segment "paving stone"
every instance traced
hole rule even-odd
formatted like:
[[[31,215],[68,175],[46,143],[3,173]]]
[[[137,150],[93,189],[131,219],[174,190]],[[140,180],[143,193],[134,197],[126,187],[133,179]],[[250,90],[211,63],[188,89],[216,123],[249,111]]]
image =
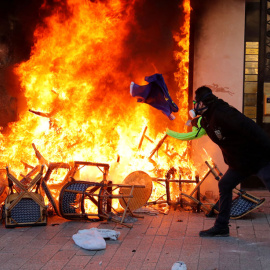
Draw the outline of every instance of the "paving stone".
[[[267,257],[268,256],[269,258],[270,250],[270,242],[259,242],[257,243],[257,247],[259,254],[259,256],[263,256]]]
[[[149,264],[150,263],[156,263],[158,260],[161,252],[163,248],[163,246],[166,240],[166,237],[164,236],[156,236],[154,239],[150,248],[145,259],[145,263]]]
[[[238,263],[231,262],[227,262],[225,263],[221,263],[219,264],[219,268],[216,269],[220,270],[239,270],[240,268],[240,264]]]
[[[89,256],[78,256],[77,255],[73,256],[69,261],[68,264],[69,266],[73,266],[74,268],[72,269],[81,269],[85,267],[83,266],[86,266],[91,259],[93,257]]]
[[[124,254],[121,256],[115,256],[111,259],[106,268],[111,269],[109,268],[114,268],[119,267],[121,269],[126,269],[128,267],[130,260],[132,256],[132,255],[128,254],[130,255],[125,254],[124,256]]]
[[[96,251],[88,250],[80,248],[76,253],[76,255],[81,256],[92,256],[96,254],[98,252]]]
[[[190,263],[186,263],[187,269],[190,270],[197,270],[198,268],[198,262],[188,262]]]
[[[219,259],[218,257],[216,258],[200,258],[198,264],[198,270],[204,270],[208,269],[210,270],[214,269],[218,269],[219,265]]]
[[[53,261],[55,260],[50,260],[40,269],[45,270],[61,270],[67,263],[68,262],[63,260],[59,260]]]
[[[22,265],[19,269],[22,270],[38,270],[42,269],[42,267],[48,262],[42,263],[40,263],[36,262],[35,264],[28,262],[26,262],[26,263]]]
[[[156,263],[144,263],[141,268],[140,270],[152,270],[156,268]]]
[[[201,247],[200,254],[200,259],[206,258],[204,259],[214,259],[219,258],[219,249],[211,248],[212,249],[206,248],[208,249],[202,248]]]
[[[35,238],[26,245],[25,244],[25,248],[35,248],[39,250],[39,249],[43,249],[41,248],[43,247],[50,241],[46,239],[37,239]]]
[[[179,260],[185,262],[186,264],[190,262],[193,263],[198,262],[200,254],[201,245],[189,245],[185,246],[183,245],[179,258]]]
[[[159,228],[158,228],[156,236],[157,235],[168,235],[168,234],[170,227],[171,224],[173,219],[173,214],[175,213],[171,213],[171,215],[169,215],[163,218]]]
[[[162,222],[162,219],[165,217],[162,215],[157,215],[159,216],[155,216],[152,221],[147,230],[146,234],[149,235],[156,235],[157,232]]]
[[[57,235],[54,237],[50,240],[49,240],[48,244],[53,245],[58,244],[65,245],[70,239],[70,237],[60,237]]]
[[[181,239],[174,239],[166,238],[166,240],[163,247],[161,254],[161,255],[165,253],[166,254],[170,254],[175,253],[179,254],[182,248],[183,242],[185,240]]]
[[[191,245],[201,245],[202,241],[202,238],[198,236],[200,235],[194,236],[189,236],[189,235],[185,237],[184,240],[183,244],[184,246]]]
[[[44,232],[39,234],[33,239],[40,240],[49,240],[55,237],[58,233],[59,232],[52,232],[46,231]]]
[[[14,257],[10,259],[6,262],[3,262],[0,269],[18,269],[25,263],[27,259],[22,258],[18,258]]]
[[[259,230],[260,231],[255,231],[256,238],[259,239],[270,239],[270,231],[266,230],[268,231],[263,231],[263,232]]]
[[[224,264],[229,262],[230,263],[238,263],[239,265],[240,260],[240,256],[239,252],[235,253],[231,252],[232,253],[226,253],[221,251],[223,250],[220,250],[219,261],[220,263],[224,263]]]
[[[143,263],[147,255],[149,250],[151,247],[154,240],[154,236],[145,236],[140,243],[140,244],[136,249],[132,250],[132,256],[128,265],[128,267],[130,267],[134,268],[133,265],[141,266]],[[140,268],[141,267],[137,268],[140,269]]]
[[[236,222],[236,226],[253,226],[252,220],[250,219],[237,219]]]
[[[185,236],[186,230],[187,229],[182,229],[178,230],[170,230],[167,236],[167,238],[175,239],[179,239],[179,240],[183,239],[183,236]]]
[[[108,247],[107,246],[106,251],[97,251],[95,255],[90,257],[90,259],[88,263],[85,267],[84,269],[105,269],[108,264],[112,259],[114,257],[115,251],[116,250],[115,247]],[[88,255],[87,257],[89,257]]]
[[[42,263],[44,265],[52,258],[54,254],[46,254],[42,253],[44,254],[36,254],[36,255],[31,257],[26,263],[31,264]]]
[[[270,231],[270,227],[268,223],[266,222],[262,224],[261,223],[257,224],[255,223],[253,224],[254,230],[259,231],[264,231],[265,234],[266,231]]]
[[[38,253],[39,250],[35,248],[26,248],[28,249],[23,248],[19,253],[14,254],[14,258],[23,259],[28,259],[32,257],[33,256]]]
[[[31,263],[44,263],[48,261],[59,251],[61,247],[56,245],[47,245],[45,246],[30,258],[29,258],[28,262]]]
[[[161,262],[163,263],[157,263],[156,268],[155,266],[155,270],[171,270],[171,268],[173,265],[175,261],[170,262],[169,264],[165,263]]]
[[[15,254],[13,253],[6,253],[1,251],[0,253],[1,257],[1,261],[4,262],[8,261],[9,259],[13,257],[16,253]]]
[[[240,259],[240,269],[242,270],[246,270],[248,269],[253,270],[251,269],[261,270],[262,268],[261,262],[259,258],[251,258],[247,259],[248,258],[244,259]]]
[[[236,229],[238,234],[253,234],[253,235],[255,234],[254,227],[252,226],[240,226]]]
[[[200,228],[195,229],[197,228],[191,228],[190,230],[190,228],[186,230],[185,235],[188,237],[199,237],[199,231],[203,230],[201,229],[203,228],[198,229]]]
[[[76,253],[76,251],[72,250],[59,250],[57,253],[56,252],[52,258],[52,260],[56,261],[59,260],[65,260],[63,261],[67,260],[68,261],[72,259],[72,258]]]
[[[78,246],[77,246],[73,240],[74,239],[70,239],[65,243],[67,244],[65,244],[60,248],[63,250],[74,250],[79,251],[77,250],[82,249]]]
[[[263,270],[269,270],[270,262],[269,253],[268,256],[262,256],[260,257],[261,265]]]
[[[92,269],[98,270],[102,270],[106,269],[107,265],[108,265],[108,261],[91,261],[83,268],[86,270],[94,270]]]
[[[219,249],[222,244],[223,243],[216,238],[214,238],[208,237],[210,238],[205,237],[201,239],[201,242],[202,248],[209,249],[207,248],[212,249],[213,249],[213,248],[217,250],[219,250]]]

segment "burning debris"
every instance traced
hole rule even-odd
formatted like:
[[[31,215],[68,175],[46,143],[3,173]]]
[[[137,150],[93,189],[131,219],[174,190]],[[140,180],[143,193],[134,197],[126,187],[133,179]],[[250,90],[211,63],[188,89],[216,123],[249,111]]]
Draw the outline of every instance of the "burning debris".
[[[148,17],[141,18],[137,15],[146,9],[149,3],[139,5],[134,2],[119,1],[106,1],[84,2],[77,0],[68,0],[66,4],[47,7],[45,2],[41,8],[45,19],[35,28],[31,57],[25,62],[19,62],[15,69],[16,76],[20,79],[20,87],[26,100],[26,108],[20,108],[18,119],[6,120],[10,130],[9,134],[0,133],[0,147],[2,152],[1,167],[3,171],[6,164],[26,187],[42,164],[47,168],[42,185],[50,201],[51,210],[60,215],[60,192],[71,176],[78,180],[82,178],[74,175],[79,173],[73,160],[103,160],[110,165],[110,176],[117,185],[121,184],[125,176],[139,169],[147,172],[152,177],[160,177],[167,168],[179,163],[192,178],[193,164],[186,157],[187,143],[173,146],[169,139],[160,133],[168,123],[143,106],[139,108],[134,104],[128,93],[128,87],[131,78],[140,82],[143,74],[148,74],[158,67],[167,67],[162,60],[151,54],[153,44],[160,44],[159,50],[167,54],[166,61],[173,60],[176,46],[169,46],[167,42],[158,42],[162,36],[159,32],[159,28],[145,35],[151,27],[152,20]],[[188,17],[182,18],[183,8],[180,1],[172,1],[168,4],[164,2],[160,8],[154,1],[151,8],[162,15],[170,15],[170,20],[166,20],[167,26],[163,30],[168,32],[166,40],[170,39],[171,44],[180,42],[179,36],[172,34],[181,31],[181,41],[177,55],[189,55],[183,43],[188,43],[189,30],[181,25],[189,25],[189,10],[185,9]],[[177,125],[186,117],[186,85],[182,83],[188,75],[188,65],[176,67],[178,88],[178,103],[182,110]],[[93,179],[100,184],[100,179],[96,172],[86,172],[82,180],[87,181]],[[173,73],[164,72],[165,79],[173,90],[176,85],[173,81]],[[143,135],[138,149],[138,135],[146,124],[150,135]],[[78,206],[82,202],[78,193],[71,204]],[[88,194],[92,203],[97,201],[96,194],[98,190]],[[147,61],[144,61],[144,68],[139,68],[141,59],[148,54]],[[122,61],[127,54],[135,56],[127,61]],[[181,63],[188,63],[188,57],[181,57]],[[139,30],[141,34],[134,40],[134,33]],[[32,153],[33,148],[39,165]],[[142,141],[145,137],[151,144]],[[46,13],[46,8],[51,11]],[[121,91],[124,87],[127,91]],[[154,187],[155,193],[158,188]]]
[[[31,171],[26,175],[21,174],[22,179],[20,181],[10,173],[8,166],[6,169],[9,191],[5,199],[4,210],[5,224],[7,228],[12,227],[30,225],[46,225],[48,208],[41,193],[40,186],[42,186],[53,211],[64,218],[69,219],[82,220],[80,219],[92,220],[96,218],[99,220],[110,220],[132,228],[132,225],[126,224],[132,221],[125,216],[128,214],[136,218],[143,218],[133,212],[146,205],[163,205],[162,213],[167,214],[171,206],[183,205],[187,202],[182,199],[185,198],[189,200],[189,206],[196,206],[196,211],[200,212],[202,208],[209,216],[219,212],[218,203],[205,203],[200,193],[200,187],[207,178],[209,174],[213,174],[218,181],[222,175],[216,165],[211,166],[206,160],[208,171],[201,180],[197,175],[195,180],[182,179],[181,174],[179,175],[179,179],[171,179],[176,177],[177,170],[173,167],[167,172],[166,179],[152,178],[146,173],[142,171],[136,171],[127,176],[122,184],[115,184],[107,178],[109,174],[109,164],[92,162],[78,161],[70,163],[49,163],[42,155],[33,143],[34,152],[41,165],[34,167],[26,163],[26,167]],[[235,219],[243,216],[259,207],[264,203],[265,199],[261,199],[236,188],[234,192],[239,196],[234,199],[231,212],[231,218]],[[88,166],[98,168],[102,174],[102,181],[77,180],[81,178],[81,171]],[[165,189],[166,193],[154,200],[149,199],[153,193],[153,182],[162,185]],[[53,171],[60,169],[66,169],[65,177],[61,173],[61,183],[57,186],[54,181],[52,185],[49,184]],[[195,186],[189,194],[183,191],[183,184],[194,184]],[[53,186],[58,192],[59,196],[53,195]],[[45,166],[48,170],[43,178],[43,170]],[[171,184],[179,184],[172,188]],[[36,174],[34,179],[30,178]],[[175,197],[173,201],[172,193]]]
[[[0,133],[0,148],[2,152],[1,169],[8,165],[14,176],[23,185],[28,186],[42,164],[47,169],[42,184],[54,212],[63,216],[71,213],[65,213],[64,199],[73,198],[68,207],[74,206],[73,215],[83,216],[86,209],[82,197],[87,197],[95,207],[107,208],[105,218],[114,218],[107,215],[111,208],[109,201],[115,196],[114,187],[123,192],[123,178],[139,169],[145,172],[151,177],[163,177],[166,170],[172,167],[182,167],[178,171],[184,178],[194,179],[196,170],[188,156],[188,144],[184,142],[175,144],[163,133],[168,124],[166,118],[145,106],[137,106],[129,95],[129,84],[132,79],[139,83],[143,80],[144,74],[162,73],[170,89],[178,89],[171,94],[179,107],[179,117],[175,121],[175,125],[183,125],[187,118],[187,91],[189,44],[189,21],[190,9],[188,0],[180,1],[142,2],[118,0],[94,1],[68,0],[60,4],[53,1],[39,5],[44,18],[35,18],[35,22],[42,20],[36,27],[30,56],[23,63],[20,56],[14,69],[15,74],[20,81],[20,89],[26,104],[12,112],[20,114],[18,118],[8,119],[6,124],[10,130],[9,134]],[[115,182],[110,184],[103,179],[94,171],[85,169],[90,163],[99,168],[101,164],[110,164],[110,177]],[[71,179],[97,183],[82,190],[75,189],[71,192]],[[130,190],[119,199],[129,201],[136,192],[131,188],[138,183],[127,184]],[[162,22],[162,26],[158,28],[150,14],[157,14],[165,18]],[[14,101],[10,102],[3,100],[4,105],[15,108]],[[154,185],[151,195],[156,197],[159,188]],[[143,16],[143,12],[150,9],[154,11]],[[105,165],[103,176],[109,174]],[[138,136],[144,130],[138,146]],[[102,162],[98,163],[88,161],[97,159]],[[79,166],[76,160],[83,160]],[[156,54],[152,53],[155,44]],[[23,190],[17,186],[17,192]],[[39,165],[35,166],[37,157]],[[3,50],[6,56],[8,51]],[[101,194],[99,189],[106,193]],[[36,157],[32,154],[34,149]]]
[[[25,169],[29,172],[25,175],[20,173],[21,180],[20,181],[7,171],[7,177],[9,181],[9,194],[5,202],[5,215],[6,227],[12,227],[27,224],[34,224],[43,225],[47,222],[45,217],[47,211],[41,197],[37,201],[37,195],[34,195],[32,189],[36,187],[35,193],[41,196],[39,187],[41,185],[51,205],[48,209],[61,216],[68,219],[92,219],[96,217],[100,220],[107,219],[124,225],[130,227],[130,225],[125,224],[126,216],[128,213],[135,217],[141,217],[134,214],[133,211],[147,204],[153,190],[152,183],[153,179],[146,173],[141,171],[133,172],[120,184],[115,184],[108,180],[109,170],[110,166],[106,163],[101,163],[78,161],[68,163],[50,162],[44,157],[33,142],[32,146],[40,165],[33,166],[23,161]],[[95,181],[89,181],[89,179],[83,181],[79,180],[81,176],[81,172],[87,166],[92,166],[96,167],[101,171],[103,176],[101,182]],[[38,220],[28,220],[26,216],[22,218],[29,221],[22,223],[21,220],[20,208],[25,207],[23,213],[36,211],[40,208],[27,209],[28,204],[25,205],[25,200],[33,199],[41,208],[40,212],[35,212],[34,215]],[[169,182],[175,182],[175,180],[170,180],[170,171],[175,175],[176,170],[171,170],[167,173],[166,186],[167,205],[171,205]],[[64,168],[66,174],[60,173],[61,180],[57,185],[52,177],[53,171],[57,171]],[[158,143],[154,150],[150,155],[151,156],[161,148],[166,137],[165,135]],[[45,176],[41,179],[42,171],[44,166],[47,168]],[[113,204],[112,199],[117,199],[117,203]],[[34,179],[30,178],[40,171]],[[122,211],[122,216],[119,220],[118,216]],[[16,189],[16,194],[12,189]],[[35,203],[29,205],[33,207]],[[14,200],[14,195],[17,199]],[[168,208],[164,213],[169,210]],[[25,192],[27,196],[24,196]]]
[[[128,89],[131,78],[140,82],[145,74],[150,74],[155,66],[162,71],[170,89],[177,89],[181,98],[177,102],[182,111],[176,124],[180,124],[182,118],[187,118],[187,100],[181,96],[186,96],[187,88],[181,83],[187,78],[188,66],[170,67],[152,53],[152,44],[160,44],[157,49],[166,53],[166,62],[172,62],[175,54],[182,54],[181,65],[187,60],[188,52],[182,42],[188,42],[187,26],[190,18],[183,18],[183,11],[188,14],[189,10],[183,10],[182,1],[163,2],[157,5],[155,1],[151,4],[120,1],[102,1],[88,2],[77,0],[68,0],[66,4],[47,7],[44,2],[41,14],[46,15],[42,23],[38,24],[34,32],[34,41],[30,58],[16,66],[15,72],[20,81],[20,91],[23,92],[27,108],[19,108],[19,117],[8,121],[10,132],[7,136],[0,133],[0,145],[2,153],[2,169],[8,163],[18,175],[24,168],[21,160],[34,164],[35,160],[31,153],[31,146],[34,142],[48,159],[57,162],[68,162],[72,160],[96,160],[96,157],[112,164],[119,160],[111,171],[119,173],[114,177],[120,183],[125,175],[139,168],[150,172],[154,166],[140,159],[143,150],[137,151],[137,135],[146,124],[152,137],[158,137],[167,125],[167,120],[143,105],[138,107],[130,97]],[[162,41],[163,36],[157,26],[156,31],[150,31],[152,20],[146,16],[139,17],[151,6],[156,13],[169,18],[162,28],[169,43]],[[176,152],[181,152],[188,146],[184,143],[175,146]],[[177,70],[179,87],[173,82],[175,69]],[[181,35],[181,42],[178,53],[175,45]],[[137,68],[148,53],[147,61],[144,60],[144,68]],[[169,157],[164,159],[162,167],[170,163]],[[141,34],[134,39],[134,35],[138,30]],[[126,60],[126,55],[135,56]],[[174,71],[168,74],[167,69]],[[52,10],[46,13],[45,9]],[[175,91],[171,94],[175,97]],[[129,162],[131,156],[133,161]],[[155,159],[151,158],[153,164]]]

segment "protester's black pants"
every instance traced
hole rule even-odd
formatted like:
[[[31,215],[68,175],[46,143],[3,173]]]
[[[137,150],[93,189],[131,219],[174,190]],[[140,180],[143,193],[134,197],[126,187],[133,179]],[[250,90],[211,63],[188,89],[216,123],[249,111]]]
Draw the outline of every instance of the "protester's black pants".
[[[230,213],[232,202],[232,191],[239,183],[244,181],[249,175],[245,174],[229,168],[222,178],[219,182],[218,184],[219,188],[219,196],[220,194],[219,203],[219,213],[216,220],[215,225],[216,226],[221,228],[226,227],[228,226],[230,217]],[[264,184],[268,189],[270,192],[270,164],[268,164],[268,165],[260,169],[256,174],[262,181]]]

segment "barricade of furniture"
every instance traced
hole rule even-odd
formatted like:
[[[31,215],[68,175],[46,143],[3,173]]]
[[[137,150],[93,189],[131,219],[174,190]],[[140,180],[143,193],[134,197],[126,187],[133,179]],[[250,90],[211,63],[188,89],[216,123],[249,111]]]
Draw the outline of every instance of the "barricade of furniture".
[[[80,161],[76,161],[72,164],[66,163],[48,163],[46,173],[42,178],[45,165],[33,167],[27,175],[22,175],[20,182],[6,167],[6,174],[8,182],[8,193],[4,205],[4,218],[6,227],[41,225],[47,225],[47,207],[44,203],[44,199],[41,193],[40,185],[41,186],[49,201],[55,213],[64,218],[72,220],[79,220],[83,219],[90,220],[94,219],[101,220],[111,220],[126,226],[131,227],[131,225],[125,223],[125,219],[128,214],[134,217],[143,217],[134,214],[135,210],[145,205],[151,205],[165,203],[169,205],[178,204],[182,206],[183,198],[187,198],[192,201],[197,205],[197,211],[204,210],[207,216],[211,216],[219,212],[218,201],[215,203],[205,203],[202,199],[200,192],[200,187],[211,173],[213,174],[216,180],[221,180],[222,174],[215,164],[211,165],[207,162],[205,162],[209,169],[201,181],[197,175],[194,180],[174,179],[176,171],[173,167],[167,172],[164,179],[156,178],[152,178],[146,173],[142,171],[137,171],[133,172],[126,177],[121,184],[114,184],[111,180],[107,180],[110,166],[106,163],[101,163]],[[240,218],[261,206],[265,200],[264,198],[260,199],[242,190],[236,188],[232,191],[238,196],[233,199],[231,214],[231,218],[234,219]],[[58,199],[53,196],[48,183],[53,171],[60,169],[65,169],[68,171],[62,181],[63,183]],[[77,180],[77,173],[86,166],[97,167],[102,173],[102,182]],[[165,189],[165,193],[155,201],[149,202],[152,191],[152,181],[163,185]],[[170,183],[178,183],[179,194],[177,202],[171,201]],[[182,192],[182,184],[193,184],[193,189],[189,194]],[[122,208],[121,215],[113,206],[112,200],[118,200]]]

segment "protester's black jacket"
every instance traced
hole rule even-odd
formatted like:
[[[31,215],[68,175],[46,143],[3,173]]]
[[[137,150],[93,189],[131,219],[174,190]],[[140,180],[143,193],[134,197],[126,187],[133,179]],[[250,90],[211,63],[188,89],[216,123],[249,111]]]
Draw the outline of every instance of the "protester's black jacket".
[[[214,103],[213,102],[203,114],[201,123],[202,127],[206,130],[207,134],[211,139],[214,142],[219,146],[222,151],[225,163],[231,168],[247,173],[255,173],[260,168],[270,161],[270,138],[254,121],[244,115],[224,101],[218,98]]]

